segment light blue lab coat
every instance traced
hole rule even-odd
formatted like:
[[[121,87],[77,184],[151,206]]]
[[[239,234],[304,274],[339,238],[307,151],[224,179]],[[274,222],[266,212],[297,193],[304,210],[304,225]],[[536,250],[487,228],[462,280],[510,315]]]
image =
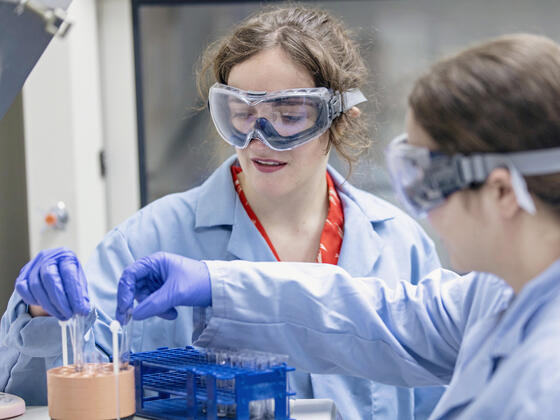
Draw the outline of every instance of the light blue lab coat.
[[[442,269],[436,270],[415,286],[403,282],[391,291],[382,281],[369,278],[354,278],[338,267],[313,264],[264,263],[208,262],[211,277],[213,298],[212,317],[197,344],[206,345],[227,341],[234,346],[251,347],[264,351],[277,350],[290,355],[290,363],[314,372],[352,374],[401,386],[417,386],[433,384],[450,384],[430,419],[552,420],[560,418],[560,259],[528,283],[514,299],[512,290],[505,282],[488,274],[473,273],[464,277]]]
[[[186,192],[167,196],[145,207],[107,235],[85,267],[90,296],[98,311],[98,320],[93,328],[97,346],[109,352],[111,348],[110,334],[107,326],[115,313],[117,282],[124,268],[140,257],[159,251],[166,251],[197,259],[275,261],[274,255],[247,215],[233,187],[230,170],[235,157],[229,159],[201,186]],[[377,276],[385,279],[388,285],[395,286],[398,279],[406,279],[413,283],[440,265],[432,242],[413,220],[395,207],[367,193],[352,187],[339,173],[329,168],[342,200],[345,219],[343,243],[338,264],[354,276]],[[1,324],[0,341],[0,389],[25,397],[28,403],[42,404],[46,402],[44,369],[60,364],[60,332],[55,320],[48,318],[30,318],[19,296],[14,294]],[[304,374],[301,370],[290,380],[299,398],[332,398],[346,420],[367,419],[413,419],[415,410],[418,418],[426,418],[441,394],[442,388],[415,390],[378,384],[365,379],[335,375]],[[180,307],[178,321],[172,322],[156,318],[133,323],[133,351],[152,350],[160,346],[182,346],[190,344],[194,331],[203,326],[204,310]]]

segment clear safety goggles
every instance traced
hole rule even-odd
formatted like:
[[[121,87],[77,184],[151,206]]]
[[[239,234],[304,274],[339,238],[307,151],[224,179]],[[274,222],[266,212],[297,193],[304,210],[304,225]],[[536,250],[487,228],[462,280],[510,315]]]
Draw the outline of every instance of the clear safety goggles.
[[[270,92],[262,91],[245,91],[226,85],[216,83],[209,90],[209,107],[212,119],[221,137],[228,143],[238,148],[246,148],[252,139],[258,139],[272,149],[280,151],[292,149],[318,137],[328,129],[334,119],[357,104],[367,100],[358,88],[341,93],[335,92],[323,87],[294,89]]]
[[[467,156],[460,154],[448,155],[421,147],[410,145],[407,141],[407,135],[403,134],[394,139],[389,146],[386,154],[387,162],[395,190],[399,198],[412,214],[418,217],[423,217],[431,210],[440,205],[453,193],[484,182],[493,170],[500,167],[507,168],[512,176],[512,183],[517,200],[521,208],[532,214],[536,212],[535,205],[529,193],[523,176],[543,175],[560,172],[560,148],[553,148],[500,154],[494,153],[475,154]]]

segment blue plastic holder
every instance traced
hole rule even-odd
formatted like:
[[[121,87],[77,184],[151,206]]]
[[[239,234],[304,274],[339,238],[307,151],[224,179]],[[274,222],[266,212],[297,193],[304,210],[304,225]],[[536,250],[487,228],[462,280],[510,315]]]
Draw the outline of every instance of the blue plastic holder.
[[[247,420],[252,419],[266,419],[289,420],[289,397],[294,394],[288,393],[287,372],[295,370],[272,358],[266,364],[252,363],[241,363],[242,359],[246,361],[251,359],[252,353],[243,353],[195,348],[190,346],[183,348],[161,348],[155,351],[130,354],[130,360],[135,368],[136,413],[145,418],[166,420],[185,419],[190,420],[228,418]],[[216,360],[217,353],[228,357]],[[253,353],[260,357],[265,353]],[[271,400],[275,401],[272,408]]]

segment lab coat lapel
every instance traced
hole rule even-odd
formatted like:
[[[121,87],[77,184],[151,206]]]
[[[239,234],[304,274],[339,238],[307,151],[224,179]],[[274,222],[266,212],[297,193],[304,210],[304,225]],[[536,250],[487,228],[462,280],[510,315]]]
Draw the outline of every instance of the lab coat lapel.
[[[233,258],[254,261],[274,261],[275,259],[266,242],[246,213],[234,188],[231,173],[231,166],[236,160],[236,156],[232,156],[223,163],[206,182],[201,185],[197,204],[195,220],[196,228],[210,228],[219,226],[231,229],[231,234],[226,248]]]
[[[350,274],[357,277],[369,275],[381,254],[383,247],[383,241],[374,228],[395,217],[393,213],[387,206],[381,205],[378,200],[371,195],[355,188],[349,184],[346,179],[329,165],[328,170],[337,188],[343,206],[344,218],[344,234],[338,264]]]
[[[233,155],[223,163],[199,188],[199,194],[195,214],[195,228],[203,228],[232,225],[234,218],[234,208],[237,198],[237,194],[234,188],[230,168],[237,158]]]
[[[339,193],[343,205],[344,217],[344,232],[343,241],[339,257],[338,265],[343,268],[351,275],[357,277],[367,276],[372,270],[375,263],[379,257],[383,246],[381,237],[374,230],[371,222],[358,205],[351,198],[340,192]]]
[[[496,337],[495,344],[492,348],[492,355],[496,358],[506,358],[516,349],[520,346],[527,332],[528,324],[535,319],[536,314],[543,308],[547,306],[551,300],[560,299],[560,260],[557,260],[542,273],[528,283],[513,301],[501,320],[496,331]]]
[[[237,258],[242,260],[257,261],[275,261],[276,259],[270,248],[263,237],[258,230],[253,222],[249,217],[238,197],[235,202],[233,213],[233,222],[232,231],[227,248],[228,252]]]
[[[456,408],[467,405],[470,401],[474,400],[485,387],[490,378],[492,369],[492,360],[488,358],[480,361],[480,363],[475,363],[471,365],[458,377],[456,382],[451,382],[450,387],[457,391],[443,396],[432,416],[434,419],[445,418],[447,413]],[[456,390],[462,390],[459,392]]]

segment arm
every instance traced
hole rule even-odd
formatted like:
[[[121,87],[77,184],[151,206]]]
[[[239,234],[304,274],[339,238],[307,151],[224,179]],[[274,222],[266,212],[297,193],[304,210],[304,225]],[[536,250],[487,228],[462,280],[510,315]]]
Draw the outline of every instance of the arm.
[[[201,262],[169,253],[160,252],[136,261],[124,271],[119,282],[117,316],[120,321],[131,308],[135,299],[140,302],[133,312],[134,319],[140,320],[157,315],[170,319],[176,317],[175,306],[212,306],[213,315],[196,344],[208,346],[247,348],[288,354],[292,364],[310,372],[350,374],[400,386],[416,386],[442,384],[450,379],[464,334],[469,326],[488,314],[502,310],[509,301],[511,289],[494,277],[477,274],[461,277],[454,273],[441,269],[434,271],[416,286],[401,281],[395,289],[389,289],[381,280],[373,278],[353,278],[341,268],[327,264],[226,262],[218,261]]]
[[[46,400],[46,387],[45,370],[53,366],[57,361],[61,352],[59,319],[67,319],[76,314],[87,316],[90,309],[86,281],[79,262],[72,252],[63,248],[42,251],[23,267],[16,281],[16,288],[10,300],[7,311],[2,318],[0,330],[0,389],[22,396],[31,404],[44,404]],[[28,305],[35,305],[37,310],[48,313],[46,316],[33,317],[29,312]],[[88,319],[90,326],[93,321]]]
[[[29,405],[46,403],[46,378],[45,373],[47,365],[54,363],[60,353],[60,328],[55,317],[44,317],[32,318],[27,310],[27,306],[15,291],[10,298],[7,310],[3,316],[0,325],[0,390],[22,396]]]
[[[317,373],[338,373],[366,377],[380,382],[402,386],[420,386],[446,383],[451,377],[466,325],[479,315],[470,312],[474,308],[479,311],[479,296],[487,292],[496,296],[495,302],[483,310],[491,312],[502,305],[500,296],[509,297],[509,290],[504,290],[503,283],[495,281],[483,282],[472,276],[462,277],[445,270],[436,270],[416,287],[402,281],[395,290],[388,289],[380,279],[352,279],[345,271],[333,266],[306,264],[219,262],[207,262],[212,284],[212,319],[196,344],[212,346],[227,345],[240,348],[246,347],[288,354],[293,365]]]
[[[0,390],[13,393],[24,398],[28,404],[47,404],[46,385],[46,370],[61,364],[61,335],[58,319],[67,319],[76,314],[87,315],[86,331],[95,325],[95,339],[99,338],[102,343],[109,343],[105,336],[111,333],[103,327],[109,323],[103,305],[107,303],[99,300],[100,290],[112,291],[112,299],[114,303],[116,288],[116,280],[124,267],[133,261],[133,257],[126,253],[126,247],[121,243],[113,239],[115,235],[112,231],[99,246],[94,254],[94,263],[86,266],[87,278],[96,280],[89,284],[89,294],[85,275],[76,257],[71,251],[64,249],[43,251],[23,268],[16,282],[16,290],[13,294],[7,310],[2,319],[0,333]],[[95,361],[99,359],[93,337],[86,343],[85,356],[93,356]],[[89,309],[96,307],[101,320],[96,323],[95,312]],[[99,346],[110,352],[111,345]],[[32,306],[41,313],[32,313]],[[70,269],[64,265],[68,262],[72,263]],[[116,268],[116,273],[111,272],[110,267]],[[93,306],[88,303],[91,295]]]

